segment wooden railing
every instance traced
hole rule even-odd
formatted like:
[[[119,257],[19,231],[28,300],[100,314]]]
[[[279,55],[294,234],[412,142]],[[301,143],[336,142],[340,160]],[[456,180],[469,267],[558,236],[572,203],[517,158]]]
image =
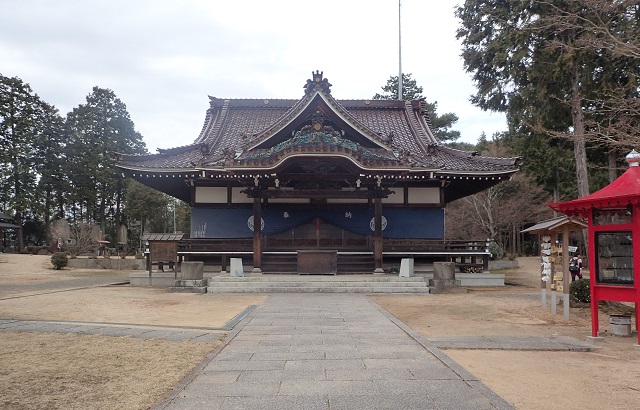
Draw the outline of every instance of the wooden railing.
[[[472,271],[488,269],[489,254],[486,250],[486,241],[461,241],[385,238],[383,242],[383,254],[398,256],[399,252],[418,257],[430,257],[436,260],[455,262],[460,269]],[[360,252],[371,255],[373,251],[373,238],[369,237],[355,238],[322,238],[318,239],[298,238],[287,239],[263,237],[262,244],[262,252],[295,251],[305,249],[334,249],[344,252]],[[178,242],[178,252],[179,256],[191,254],[221,254],[242,253],[251,254],[253,250],[253,239],[247,238],[240,239],[186,239]]]
[[[235,239],[187,239],[181,240],[178,244],[178,253],[185,252],[251,252],[253,249],[253,240],[244,238],[240,239]]]
[[[298,238],[287,239],[263,237],[262,246],[264,251],[290,250],[320,248],[344,250],[350,250],[373,251],[373,238],[369,237],[357,238],[322,238],[318,239]],[[388,252],[444,252],[451,253],[484,252],[487,244],[483,241],[461,241],[439,240],[384,238],[383,243],[383,251]],[[178,252],[226,252],[240,252],[253,250],[253,240],[248,238],[240,239],[186,239],[179,242],[178,247]]]

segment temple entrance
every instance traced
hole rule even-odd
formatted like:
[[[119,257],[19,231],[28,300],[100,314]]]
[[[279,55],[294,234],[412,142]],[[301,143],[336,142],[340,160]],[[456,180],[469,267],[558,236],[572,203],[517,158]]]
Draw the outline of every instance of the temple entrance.
[[[265,250],[320,249],[330,249],[360,251],[371,251],[373,242],[372,237],[357,234],[336,226],[326,223],[317,217],[312,221],[278,234],[265,236]]]
[[[337,250],[337,273],[370,273],[374,270],[373,247],[373,238],[357,234],[336,226],[327,223],[316,217],[310,222],[298,226],[281,233],[263,237],[264,251],[262,261],[264,273],[305,273],[298,272],[299,264],[299,253],[304,252],[307,258],[317,265],[336,256],[332,256]]]

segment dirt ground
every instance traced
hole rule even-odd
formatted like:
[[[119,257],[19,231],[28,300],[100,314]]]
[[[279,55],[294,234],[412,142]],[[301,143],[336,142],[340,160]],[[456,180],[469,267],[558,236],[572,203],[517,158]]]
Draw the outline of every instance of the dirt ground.
[[[173,342],[107,336],[35,333],[2,330],[0,334],[0,407],[10,409],[70,408],[147,409],[160,400],[219,343]],[[262,303],[267,295],[242,295],[218,296],[172,293],[157,289],[122,286],[71,286],[79,281],[109,275],[115,272],[68,269],[57,271],[50,268],[49,257],[41,256],[0,254],[0,318],[38,319],[202,327],[220,327],[249,306]],[[637,408],[640,401],[640,349],[634,348],[637,338],[635,332],[632,338],[616,337],[606,334],[597,352],[545,352],[469,350],[448,350],[444,351],[505,399],[520,409],[548,409],[554,407],[572,409]],[[590,332],[590,313],[588,307],[572,308],[569,322],[563,321],[561,305],[556,316],[540,307],[538,258],[520,258],[520,269],[505,272],[508,282],[515,284],[501,288],[471,289],[465,294],[371,296],[375,301],[423,336],[558,335],[571,336],[583,341]],[[600,314],[600,331],[609,331],[608,313],[617,313],[609,310]],[[53,287],[65,282],[76,290],[64,291]]]
[[[619,337],[610,335],[609,314],[628,313],[629,306],[618,311],[615,306],[599,313],[599,330],[604,333],[604,341],[596,352],[565,352],[482,350],[443,350],[446,354],[468,370],[499,395],[519,409],[545,410],[551,408],[574,409],[631,409],[640,407],[640,349],[635,347],[638,337],[633,323],[633,337]],[[570,308],[570,321],[563,321],[561,303],[557,307],[557,315],[552,315],[549,306],[546,311],[541,308],[538,258],[519,258],[520,269],[506,272],[508,282],[519,285],[502,288],[472,289],[466,294],[440,294],[427,297],[415,296],[373,296],[374,300],[416,331],[427,338],[439,336],[553,336],[571,336],[583,342],[591,332],[591,316],[589,307]]]

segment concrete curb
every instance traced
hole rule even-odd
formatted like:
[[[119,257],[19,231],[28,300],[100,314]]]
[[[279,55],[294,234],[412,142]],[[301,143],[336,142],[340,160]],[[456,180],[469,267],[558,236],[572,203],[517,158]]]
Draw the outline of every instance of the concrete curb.
[[[160,410],[164,409],[194,380],[219,353],[223,350],[252,318],[255,313],[255,309],[260,307],[256,305],[251,305],[225,325],[225,328],[234,322],[231,326],[231,330],[222,341],[221,345],[215,348],[174,387],[165,397],[165,399],[151,407],[152,410]]]

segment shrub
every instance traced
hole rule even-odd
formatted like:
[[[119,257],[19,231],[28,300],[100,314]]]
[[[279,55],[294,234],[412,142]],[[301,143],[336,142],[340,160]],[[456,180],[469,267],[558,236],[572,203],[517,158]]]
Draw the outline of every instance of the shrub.
[[[67,253],[57,252],[51,256],[51,262],[53,266],[56,270],[60,270],[68,265],[68,258],[66,254]]]
[[[570,284],[569,292],[571,299],[577,302],[586,303],[590,303],[590,286],[589,279],[583,278],[575,281]]]
[[[489,242],[488,250],[490,253],[490,260],[502,259],[505,255],[505,253],[503,249],[499,244],[494,241],[490,241],[492,242]]]

